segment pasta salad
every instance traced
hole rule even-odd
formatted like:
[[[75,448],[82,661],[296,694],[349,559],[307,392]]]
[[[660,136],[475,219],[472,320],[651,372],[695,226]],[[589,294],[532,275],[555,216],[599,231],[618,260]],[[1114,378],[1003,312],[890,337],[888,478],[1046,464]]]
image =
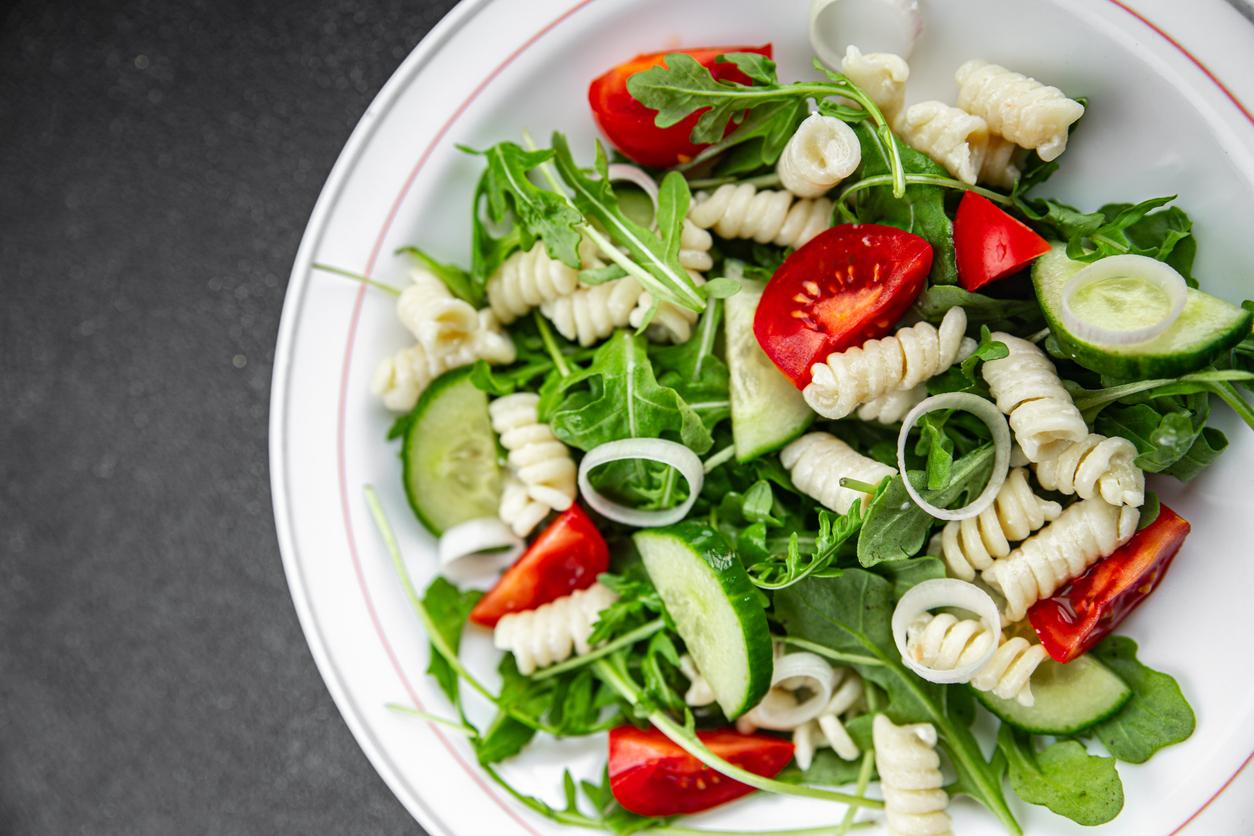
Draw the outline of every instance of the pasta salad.
[[[366,496],[431,646],[430,672],[449,701],[449,717],[402,709],[464,732],[485,773],[533,812],[562,824],[623,833],[676,827],[676,820],[758,792],[825,800],[839,806],[822,833],[882,823],[895,834],[950,833],[949,799],[966,794],[1019,834],[1008,793],[1086,826],[1113,821],[1125,801],[1117,763],[1140,763],[1192,734],[1196,718],[1174,678],[1149,666],[1119,624],[1157,588],[1186,542],[1191,524],[1157,499],[1155,483],[1197,479],[1228,445],[1210,410],[1230,407],[1253,429],[1254,302],[1237,305],[1204,292],[1192,271],[1196,245],[1188,215],[1168,197],[1082,210],[1042,195],[1091,103],[1008,68],[974,58],[956,68],[953,100],[906,103],[910,66],[903,56],[847,48],[837,66],[816,62],[813,80],[780,81],[768,43],[640,54],[591,81],[587,101],[607,144],[575,150],[561,133],[464,150],[481,158],[466,267],[445,263],[412,246],[412,283],[401,290],[360,277],[396,297],[396,315],[414,343],[378,364],[371,390],[397,417],[388,438],[400,444],[402,484],[418,521],[437,538],[442,575],[417,591],[372,490]],[[566,780],[563,805],[516,790],[496,769],[540,736],[605,738],[606,766],[602,782]],[[481,630],[502,653],[493,686],[458,654],[463,636]],[[496,718],[479,728],[462,707],[486,699]],[[976,721],[998,728],[991,758],[972,729]]]

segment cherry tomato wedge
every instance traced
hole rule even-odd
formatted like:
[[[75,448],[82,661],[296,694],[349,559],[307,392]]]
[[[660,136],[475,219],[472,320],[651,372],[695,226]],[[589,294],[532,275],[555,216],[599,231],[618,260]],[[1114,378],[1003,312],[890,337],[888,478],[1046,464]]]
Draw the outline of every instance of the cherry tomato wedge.
[[[505,615],[535,608],[593,584],[598,575],[608,570],[609,554],[605,540],[587,515],[578,505],[574,504],[551,523],[473,608],[468,619],[483,626],[492,627]]]
[[[985,285],[1015,273],[1033,260],[1050,250],[1049,243],[1027,226],[1002,210],[991,201],[973,192],[967,192],[960,202],[954,224],[954,238],[959,281],[964,290],[974,291]]]
[[[787,258],[767,284],[755,314],[754,332],[765,354],[801,389],[810,381],[812,366],[830,355],[886,334],[922,291],[932,263],[933,249],[925,239],[897,228],[872,224],[836,226],[817,235]]]
[[[1149,596],[1160,582],[1190,531],[1190,524],[1163,504],[1157,518],[1111,555],[1100,561],[1054,596],[1036,603],[1028,612],[1029,619],[1047,652],[1058,662],[1069,662],[1084,653],[1113,631],[1127,615]]]
[[[673,126],[661,129],[654,124],[656,113],[636,100],[627,89],[627,81],[632,75],[663,64],[666,54],[681,52],[689,55],[710,70],[715,79],[750,84],[751,80],[730,62],[715,62],[719,55],[736,52],[751,52],[772,57],[771,44],[759,46],[734,46],[670,50],[640,55],[611,69],[591,82],[588,95],[594,118],[603,133],[614,147],[639,164],[652,167],[669,167],[692,159],[706,146],[692,143],[689,137],[702,111],[697,111]]]
[[[612,793],[623,808],[640,815],[665,817],[700,812],[754,792],[752,787],[726,777],[703,764],[656,729],[640,730],[630,725],[612,729],[609,736],[609,776]],[[698,732],[697,736],[711,751],[733,764],[761,776],[774,778],[791,760],[795,749],[791,741],[762,734],[745,735],[729,729]]]

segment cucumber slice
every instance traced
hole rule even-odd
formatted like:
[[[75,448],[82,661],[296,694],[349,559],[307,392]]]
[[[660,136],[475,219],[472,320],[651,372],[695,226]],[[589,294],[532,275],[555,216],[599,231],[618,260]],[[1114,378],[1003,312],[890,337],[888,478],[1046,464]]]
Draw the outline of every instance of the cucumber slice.
[[[1017,729],[1037,734],[1060,735],[1074,734],[1094,726],[1121,710],[1132,696],[1132,691],[1114,672],[1089,655],[1083,655],[1064,665],[1049,658],[1037,668],[1032,677],[1031,687],[1036,703],[1031,707],[1026,707],[1013,700],[1005,700],[988,693],[972,689],[976,697],[994,714]]]
[[[697,666],[710,685],[727,719],[733,719],[756,705],[769,690],[773,669],[772,645],[765,613],[748,575],[722,535],[705,523],[686,521],[668,527],[638,531],[633,537],[646,569]]]
[[[782,447],[805,432],[814,419],[814,414],[790,380],[778,370],[762,350],[753,331],[753,318],[765,285],[759,282],[742,280],[742,291],[726,299],[726,354],[730,375],[730,394],[733,438],[737,460],[742,462]]]
[[[409,503],[424,526],[437,536],[450,527],[472,519],[496,515],[501,487],[501,476],[497,461],[496,437],[490,422],[487,395],[472,385],[467,367],[445,373],[430,384],[418,400],[405,433],[401,452],[404,484]]]
[[[1251,333],[1254,313],[1196,289],[1189,289],[1182,314],[1169,329],[1157,337],[1136,345],[1121,347],[1099,346],[1085,341],[1068,331],[1063,323],[1061,301],[1063,288],[1074,274],[1086,265],[1067,257],[1064,245],[1058,244],[1033,264],[1032,277],[1037,296],[1053,335],[1064,352],[1082,366],[1096,372],[1121,379],[1170,378],[1204,367],[1223,351],[1234,346]]]

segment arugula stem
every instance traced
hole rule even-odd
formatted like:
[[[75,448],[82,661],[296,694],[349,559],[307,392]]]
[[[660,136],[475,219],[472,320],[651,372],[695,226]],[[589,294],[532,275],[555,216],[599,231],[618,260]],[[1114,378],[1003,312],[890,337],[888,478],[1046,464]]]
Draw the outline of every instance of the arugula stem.
[[[1082,390],[1073,394],[1077,408],[1084,414],[1129,396],[1179,384],[1194,384],[1204,385],[1227,402],[1248,423],[1254,426],[1246,416],[1250,411],[1250,407],[1231,385],[1232,381],[1254,381],[1254,374],[1237,370],[1212,370],[1187,374],[1175,379],[1152,379],[1123,384],[1096,390]],[[1226,385],[1230,390],[1227,396],[1219,390]],[[1235,404],[1228,399],[1233,395],[1241,405]]]
[[[964,191],[971,191],[1002,205],[1012,205],[1012,200],[1006,195],[981,187],[967,184],[956,179],[935,175],[906,173],[904,177],[905,184],[932,186]],[[846,204],[852,196],[867,189],[889,185],[894,182],[892,175],[886,174],[868,177],[851,184],[841,191],[836,202],[842,213],[847,212]]]
[[[735,176],[731,176],[691,179],[688,183],[691,189],[706,189],[713,188],[730,183],[741,184],[749,184],[759,189],[778,187],[781,182],[779,176],[774,172],[748,178],[739,178]]]
[[[646,718],[662,733],[702,763],[728,777],[764,792],[833,801],[881,810],[884,802],[811,786],[789,784],[760,776],[727,762],[707,748],[692,732],[663,712],[654,710]],[[639,688],[605,659],[594,663],[598,674],[628,702],[640,706],[642,696]]]
[[[542,668],[531,675],[531,679],[540,680],[552,677],[593,662],[623,648],[631,645],[658,632],[665,626],[664,621],[659,618],[629,632],[585,654],[573,657],[565,661],[547,668]]]
[[[342,268],[316,262],[311,265],[313,269],[347,278],[367,285],[395,296],[399,297],[401,293],[400,289],[394,286]]]
[[[840,486],[867,494],[874,495],[878,490],[879,486],[849,477],[842,477],[840,480]]]
[[[735,453],[734,445],[729,445],[709,457],[703,464],[703,471],[707,474],[728,461],[734,457]]]
[[[1212,391],[1228,404],[1247,425],[1254,429],[1254,409],[1243,397],[1232,383],[1227,381],[1220,381],[1212,384]]]
[[[396,703],[387,703],[385,707],[389,710],[397,713],[415,717],[430,723],[437,724],[453,730],[468,737],[478,736],[478,731],[469,725],[408,706]]]
[[[867,666],[882,666],[883,662],[878,657],[865,656],[844,653],[832,649],[824,645],[799,638],[782,635],[772,635],[772,640],[789,644],[839,662]]]
[[[545,348],[552,360],[557,371],[562,379],[571,376],[571,371],[562,352],[558,346],[547,321],[537,308],[533,313],[533,317]]]
[[[874,765],[874,750],[868,750],[863,753],[855,789],[855,793],[860,796],[864,796],[868,787]],[[854,819],[857,813],[857,808],[850,806],[846,811],[840,824],[835,831],[835,836],[841,836],[854,827],[872,824],[868,821],[855,823]]]

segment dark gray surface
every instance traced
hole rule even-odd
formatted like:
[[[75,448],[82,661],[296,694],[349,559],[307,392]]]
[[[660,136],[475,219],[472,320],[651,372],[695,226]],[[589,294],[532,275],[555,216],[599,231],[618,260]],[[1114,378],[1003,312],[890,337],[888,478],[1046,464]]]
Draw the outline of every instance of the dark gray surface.
[[[355,744],[316,672],[288,595],[274,536],[267,468],[268,395],[277,326],[290,263],[322,182],[360,114],[398,63],[453,3],[349,0],[298,2],[26,2],[0,15],[0,504],[0,834],[395,833],[418,831]]]

